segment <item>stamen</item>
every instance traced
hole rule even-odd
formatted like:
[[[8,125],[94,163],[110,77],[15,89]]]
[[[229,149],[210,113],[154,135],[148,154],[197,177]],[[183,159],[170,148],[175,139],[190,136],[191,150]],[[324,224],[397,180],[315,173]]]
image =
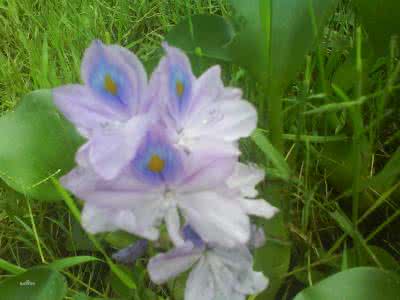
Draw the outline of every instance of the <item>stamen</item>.
[[[157,155],[152,155],[149,161],[147,166],[149,170],[155,173],[159,173],[163,171],[165,166],[165,161]]]
[[[114,80],[113,80],[109,74],[106,74],[104,78],[104,89],[108,92],[113,95],[116,95],[117,93],[117,85]]]

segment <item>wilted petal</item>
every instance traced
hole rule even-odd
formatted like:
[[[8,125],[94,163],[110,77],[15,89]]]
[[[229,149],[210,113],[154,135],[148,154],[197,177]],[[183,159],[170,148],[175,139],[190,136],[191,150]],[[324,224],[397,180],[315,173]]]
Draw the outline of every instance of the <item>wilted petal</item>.
[[[215,298],[216,292],[213,279],[213,275],[208,264],[203,257],[196,265],[190,274],[187,280],[185,290],[185,300],[214,300]]]
[[[144,255],[148,247],[148,241],[143,239],[135,242],[127,247],[120,250],[113,254],[112,257],[115,260],[120,263],[126,264],[130,264],[134,263],[137,259]]]
[[[117,45],[106,46],[96,39],[86,51],[83,58],[81,74],[83,80],[95,93],[103,101],[103,105],[109,106],[118,111],[125,111],[128,116],[138,113],[145,95],[146,83],[147,80],[145,71],[142,65],[135,55],[129,51]]]
[[[249,240],[250,234],[250,225],[248,217],[237,202],[225,198],[216,192],[210,191],[205,192],[177,195],[178,205],[186,219],[194,229],[206,243],[225,245],[228,247],[233,247],[239,244],[244,244]]]
[[[192,243],[188,242],[183,245],[168,252],[163,254],[159,254],[152,258],[147,266],[150,277],[153,282],[157,284],[161,284],[177,276],[181,273],[186,271],[201,257],[203,249],[195,248]]]

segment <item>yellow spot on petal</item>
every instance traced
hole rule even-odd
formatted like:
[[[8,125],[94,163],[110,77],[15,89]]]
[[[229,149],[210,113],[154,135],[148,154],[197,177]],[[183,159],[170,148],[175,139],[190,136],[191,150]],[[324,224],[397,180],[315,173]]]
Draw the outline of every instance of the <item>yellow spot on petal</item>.
[[[147,166],[150,171],[157,173],[159,173],[163,171],[165,166],[165,161],[162,159],[157,155],[152,155],[152,156],[149,161]]]
[[[185,88],[183,83],[181,82],[183,81],[178,80],[177,79],[176,84],[175,86],[177,95],[180,97],[182,96],[184,92],[184,88]]]
[[[114,80],[113,80],[109,74],[106,74],[104,78],[104,89],[108,92],[113,95],[116,95],[117,93],[117,85]]]

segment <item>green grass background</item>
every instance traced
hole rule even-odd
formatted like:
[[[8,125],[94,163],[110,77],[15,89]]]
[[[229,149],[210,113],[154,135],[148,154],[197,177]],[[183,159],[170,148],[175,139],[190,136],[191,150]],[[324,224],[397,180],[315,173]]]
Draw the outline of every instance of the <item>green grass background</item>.
[[[326,114],[304,115],[304,111],[318,107],[324,92],[322,79],[318,73],[316,53],[312,53],[308,58],[308,63],[296,80],[287,89],[284,100],[285,156],[293,171],[293,182],[286,187],[289,241],[292,246],[291,268],[282,277],[284,281],[278,299],[290,299],[296,292],[328,275],[343,269],[343,255],[351,258],[344,260],[348,265],[393,265],[400,257],[400,237],[398,176],[382,185],[380,181],[362,193],[359,201],[361,221],[356,230],[354,224],[351,189],[356,163],[350,155],[348,128],[348,109],[338,110],[339,126],[333,131],[328,128]],[[152,65],[164,36],[171,28],[189,15],[200,14],[215,14],[230,16],[232,12],[226,1],[162,1],[138,0],[92,1],[0,0],[0,113],[11,111],[24,94],[36,89],[47,88],[79,81],[80,62],[85,49],[93,39],[98,38],[107,43],[117,43],[135,52],[148,66]],[[0,257],[15,264],[27,267],[50,262],[68,256],[96,253],[91,243],[86,237],[63,203],[48,204],[27,199],[0,183]],[[361,94],[371,99],[363,107],[362,114],[370,150],[361,162],[360,183],[365,182],[380,171],[394,156],[400,140],[398,93],[394,83],[392,91],[387,89],[388,82],[397,83],[396,62],[394,58],[387,68],[375,63],[366,65]],[[332,91],[331,100],[338,103],[348,100],[358,91],[354,71],[356,61],[349,59],[354,55],[355,31],[355,17],[348,1],[342,1],[325,31],[320,47],[328,80],[342,87],[346,97]],[[109,297],[126,293],[120,282],[110,274],[107,265],[100,262],[93,262],[75,267],[64,272],[69,281],[69,300],[79,292],[99,297]],[[150,283],[145,272],[146,259],[142,259],[131,271],[141,290],[136,299],[167,299],[183,286],[179,281],[159,288]],[[262,89],[247,72],[237,66],[223,68],[225,83],[243,88],[247,99],[259,106],[265,99]],[[121,232],[116,235],[101,235],[109,253],[131,242],[133,238]],[[250,141],[243,141],[244,158],[263,165],[264,157]],[[268,133],[268,121],[265,115],[259,115],[260,125]],[[357,256],[352,251],[357,243],[365,245]],[[368,257],[368,249],[377,254],[375,260]],[[338,217],[331,213],[339,208],[343,214]],[[348,230],[347,224],[354,226],[355,233]],[[0,271],[0,278],[7,278],[7,273]]]

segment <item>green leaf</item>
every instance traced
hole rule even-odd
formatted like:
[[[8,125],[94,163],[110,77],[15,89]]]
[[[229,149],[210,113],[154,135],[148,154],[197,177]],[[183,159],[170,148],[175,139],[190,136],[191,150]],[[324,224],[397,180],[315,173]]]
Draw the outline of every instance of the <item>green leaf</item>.
[[[356,253],[358,252],[356,248],[352,248],[346,250],[347,256],[347,262],[348,268],[356,267],[361,266],[371,266],[375,268],[376,264],[371,257],[369,253],[368,253],[363,249],[361,249],[360,253]],[[384,249],[376,246],[369,246],[370,250],[381,263],[383,268],[389,271],[400,272],[400,265],[398,261],[390,254]],[[340,266],[340,257],[335,262],[336,265]]]
[[[288,239],[288,233],[285,224],[285,222],[282,211],[271,219],[263,222],[263,227],[267,237],[266,245],[256,250],[254,255],[255,263],[255,269],[263,272],[268,277],[270,282],[268,288],[255,299],[261,300],[271,300],[275,299],[276,294],[280,288],[283,281],[283,277],[287,272],[289,266],[291,254],[291,245]],[[265,192],[264,198],[268,200],[272,205],[282,209],[282,204],[277,202],[273,196],[280,187],[269,185]]]
[[[7,271],[15,275],[20,274],[26,271],[25,269],[19,266],[13,264],[7,261],[0,258],[0,269]]]
[[[91,256],[76,256],[74,257],[69,257],[57,260],[49,264],[48,267],[52,268],[58,271],[60,271],[73,266],[89,262],[96,261],[101,261],[101,260],[95,257]]]
[[[104,238],[107,243],[108,243],[115,248],[120,249],[127,247],[138,240],[139,239],[135,236],[127,232],[123,231],[119,231],[111,232],[106,234]]]
[[[393,35],[399,36],[400,32],[400,20],[399,16],[400,6],[400,1],[396,0],[354,0],[353,2],[361,19],[363,25],[368,34],[373,47],[377,55],[381,56],[389,53],[390,47],[390,41]]]
[[[54,270],[46,267],[35,267],[19,275],[0,282],[0,291],[1,299],[14,300],[62,300],[66,294],[67,288],[66,281],[62,275]]]
[[[22,103],[14,111],[0,117],[0,177],[12,188],[28,196],[39,200],[52,201],[59,200],[60,196],[48,179],[52,176],[58,177],[69,171],[74,165],[74,157],[78,146],[82,143],[82,139],[71,124],[63,118],[52,103],[51,90],[40,90],[29,94],[22,99]]]
[[[234,35],[233,27],[227,20],[222,17],[213,15],[196,15],[188,18],[174,27],[165,37],[166,41],[190,54],[200,55],[205,57],[227,61],[231,60],[230,52],[227,46],[232,39]]]
[[[280,177],[281,179],[288,180],[290,176],[290,172],[289,167],[285,159],[278,150],[277,151],[262,132],[261,130],[256,130],[251,137],[254,142],[265,155],[265,156],[272,164],[278,171],[275,175]]]
[[[396,151],[391,157],[382,170],[368,182],[367,181],[367,186],[371,186],[374,189],[380,192],[383,192],[389,189],[400,177],[400,146]]]
[[[333,300],[344,299],[349,300],[372,299],[376,300],[399,299],[400,291],[400,277],[392,272],[381,270],[376,268],[366,267],[360,267],[347,270],[336,274],[300,292],[294,299],[297,300]]]
[[[316,36],[324,26],[337,4],[337,0],[312,1],[308,0],[251,0],[247,1],[237,0],[231,0],[239,28],[239,33],[231,44],[232,54],[235,61],[249,69],[262,82],[268,82],[268,89],[272,90],[271,94],[279,94],[295,76],[305,61],[305,57],[315,43]],[[312,15],[316,16],[314,28]]]

